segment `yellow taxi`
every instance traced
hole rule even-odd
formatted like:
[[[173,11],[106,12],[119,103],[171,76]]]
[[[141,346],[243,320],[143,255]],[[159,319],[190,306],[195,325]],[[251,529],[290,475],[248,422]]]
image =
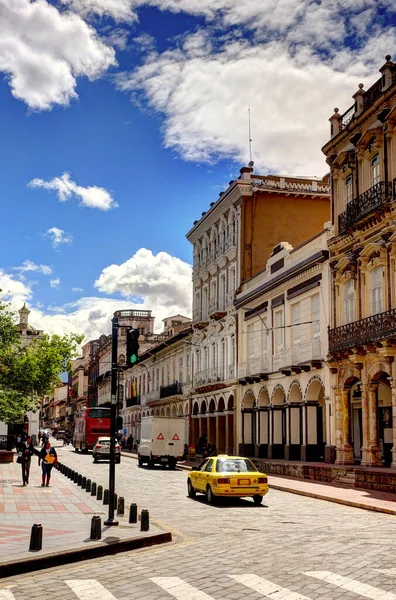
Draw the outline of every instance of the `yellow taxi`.
[[[266,475],[259,472],[253,463],[247,458],[235,456],[219,455],[220,456],[210,457],[205,460],[196,468],[189,473],[188,478],[188,494],[190,498],[194,498],[197,492],[205,494],[209,503],[211,504],[215,503],[217,497],[252,497],[255,504],[258,505],[262,503],[263,497],[268,491],[268,481]]]

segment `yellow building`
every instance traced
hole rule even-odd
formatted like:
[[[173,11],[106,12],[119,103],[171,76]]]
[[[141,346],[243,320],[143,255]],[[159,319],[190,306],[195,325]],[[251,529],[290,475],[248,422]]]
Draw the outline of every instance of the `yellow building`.
[[[355,104],[342,115],[337,108],[331,118],[331,140],[322,148],[331,169],[332,203],[332,219],[336,234],[329,241],[332,293],[331,328],[329,334],[329,364],[332,375],[333,400],[336,418],[336,464],[359,464],[363,466],[396,466],[396,198],[395,194],[396,172],[396,66],[388,55],[380,71],[382,77],[366,91],[361,83],[353,98]]]

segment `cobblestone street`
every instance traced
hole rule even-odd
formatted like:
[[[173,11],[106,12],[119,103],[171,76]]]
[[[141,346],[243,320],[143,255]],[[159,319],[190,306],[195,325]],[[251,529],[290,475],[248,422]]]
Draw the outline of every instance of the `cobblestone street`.
[[[154,600],[176,598],[183,600],[214,600],[248,598],[252,600],[267,597],[279,600],[355,598],[371,598],[375,600],[396,600],[396,524],[394,517],[271,490],[261,507],[255,507],[251,501],[236,501],[209,507],[204,500],[190,500],[186,494],[186,472],[157,468],[153,471],[138,468],[135,460],[124,457],[117,471],[117,492],[129,502],[137,502],[140,508],[149,508],[152,522],[172,530],[175,542],[160,547],[133,552],[2,580],[0,590],[0,600],[44,598],[70,600],[77,598],[84,600]],[[60,460],[102,484],[107,484],[108,463],[93,464],[91,455],[78,454],[68,448],[59,450]]]

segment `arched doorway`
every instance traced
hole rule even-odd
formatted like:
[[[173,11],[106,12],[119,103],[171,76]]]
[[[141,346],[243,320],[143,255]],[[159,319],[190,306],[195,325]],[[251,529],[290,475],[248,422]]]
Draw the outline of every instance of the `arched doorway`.
[[[216,416],[217,425],[216,426],[217,436],[216,447],[217,445],[218,454],[222,454],[226,453],[226,420],[227,416],[225,414],[225,401],[223,397],[219,398],[217,407]]]
[[[382,465],[388,467],[392,465],[393,429],[392,392],[390,384],[390,376],[387,372],[380,370],[372,377],[367,389],[368,399],[369,424],[368,424],[370,460],[371,465]]]
[[[324,386],[322,380],[318,377],[314,377],[308,383],[305,395],[305,402],[303,408],[303,438],[305,436],[305,440],[303,440],[302,459],[308,461],[325,461],[325,447],[326,443],[325,436],[326,429],[325,422],[324,391]]]
[[[206,401],[202,400],[200,408],[199,429],[199,436],[202,437],[207,438],[208,433],[207,428],[207,420],[206,416],[207,412],[207,408]]]
[[[230,455],[234,454],[235,450],[234,449],[235,440],[234,433],[234,396],[231,394],[228,399],[226,405],[226,412],[225,410],[226,418],[226,453]]]
[[[287,443],[285,449],[285,458],[288,460],[301,460],[302,430],[302,406],[301,408],[302,396],[301,387],[298,381],[294,381],[291,385],[289,390],[286,420],[287,424]]]
[[[216,444],[216,417],[215,413],[216,409],[213,397],[209,402],[207,417],[207,438],[208,444],[212,445]]]
[[[245,394],[242,403],[241,411],[242,423],[242,442],[240,451],[243,456],[255,457],[256,430],[256,417],[255,415],[256,405],[254,393],[249,389]]]
[[[269,458],[276,459],[284,459],[284,450],[286,442],[286,423],[285,400],[285,392],[282,386],[279,385],[275,387],[272,396],[270,424],[270,431]]]
[[[269,411],[270,401],[268,391],[264,386],[260,391],[258,399],[257,426],[257,443],[258,449],[257,454],[259,458],[268,458],[269,432]]]

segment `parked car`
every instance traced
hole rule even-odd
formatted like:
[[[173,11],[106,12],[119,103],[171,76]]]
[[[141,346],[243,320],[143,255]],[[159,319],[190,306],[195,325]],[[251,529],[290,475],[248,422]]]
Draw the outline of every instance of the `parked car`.
[[[110,459],[110,437],[99,437],[96,443],[93,448],[93,460],[96,464],[101,459]],[[115,449],[115,462],[119,464],[121,459],[121,454],[120,445],[116,442]]]
[[[54,431],[53,437],[58,440],[63,440],[66,435],[66,431],[64,430],[59,430],[55,432]]]
[[[205,460],[195,469],[189,473],[187,482],[188,488],[188,494],[190,498],[194,498],[197,492],[205,494],[209,503],[211,504],[215,503],[217,497],[252,497],[255,504],[258,505],[262,503],[263,497],[268,491],[268,481],[266,475],[259,472],[253,463],[247,458],[235,456],[221,455],[215,457],[210,457]]]

